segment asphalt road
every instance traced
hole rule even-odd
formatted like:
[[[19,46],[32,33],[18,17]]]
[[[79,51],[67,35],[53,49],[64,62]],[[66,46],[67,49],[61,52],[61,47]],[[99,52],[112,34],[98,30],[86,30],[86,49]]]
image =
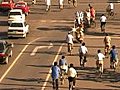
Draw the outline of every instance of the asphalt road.
[[[67,1],[65,1],[65,9],[61,11],[59,10],[57,1],[56,0],[52,0],[52,4],[51,11],[46,13],[45,8],[46,8],[44,0],[38,0],[36,5],[31,5],[31,1],[26,1],[30,4],[31,12],[26,18],[27,23],[30,25],[30,32],[26,39],[21,38],[15,39],[7,39],[7,33],[6,33],[8,28],[7,23],[7,15],[3,14],[0,14],[0,26],[1,30],[0,31],[0,35],[1,39],[7,40],[14,43],[15,45],[13,49],[13,54],[14,54],[12,58],[10,58],[10,61],[8,65],[0,65],[0,90],[52,90],[52,87],[50,73],[50,69],[53,62],[59,60],[62,54],[66,55],[66,60],[67,58],[68,63],[73,63],[78,73],[78,76],[76,86],[76,90],[113,90],[120,89],[119,80],[120,80],[119,67],[118,67],[116,72],[113,72],[113,71],[109,69],[109,58],[105,60],[104,64],[105,62],[104,68],[105,66],[105,72],[103,75],[102,79],[98,80],[96,80],[95,71],[95,59],[94,57],[96,53],[97,49],[101,49],[103,51],[104,46],[103,41],[103,33],[100,32],[99,24],[99,20],[98,19],[102,13],[105,13],[105,9],[107,5],[108,5],[107,0],[80,0],[77,8],[73,8],[73,5],[69,6],[67,5]],[[88,29],[85,36],[85,41],[89,51],[88,61],[84,70],[81,70],[79,64],[79,60],[78,53],[79,43],[75,43],[73,51],[71,56],[70,57],[67,53],[67,48],[65,42],[65,37],[67,33],[73,26],[74,15],[75,11],[80,10],[78,11],[85,10],[86,10],[88,3],[90,3],[96,8],[97,16],[96,23],[97,21],[97,27],[94,29]],[[114,19],[110,19],[107,21],[107,25],[106,29],[109,34],[111,35],[112,39],[112,44],[116,45],[119,52],[120,52],[120,47],[119,43],[120,39],[120,30],[119,32],[120,27],[120,23],[119,4],[115,3],[115,14],[116,12]],[[66,80],[64,85],[60,85],[60,90],[68,90],[68,84],[67,80]],[[35,48],[39,48],[36,52]]]

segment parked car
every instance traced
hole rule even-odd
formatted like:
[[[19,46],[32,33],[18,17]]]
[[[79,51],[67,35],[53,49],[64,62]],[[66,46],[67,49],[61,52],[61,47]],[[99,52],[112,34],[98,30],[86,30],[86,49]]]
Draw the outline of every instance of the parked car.
[[[25,15],[29,15],[28,14],[30,11],[30,9],[27,3],[27,2],[22,1],[18,1],[15,5],[16,6],[13,8],[17,9],[22,9],[23,13],[25,13]]]
[[[10,11],[8,15],[8,24],[11,24],[12,21],[25,21],[25,15],[22,11],[21,9],[14,9],[10,10]]]
[[[9,27],[8,30],[8,38],[13,37],[24,37],[24,39],[29,32],[29,26],[26,22],[22,21],[13,21]]]
[[[16,3],[12,0],[0,0],[0,11],[3,11],[1,12],[6,11],[13,9],[15,4]]]
[[[5,63],[6,65],[9,61],[9,57],[12,57],[13,52],[12,51],[13,44],[9,43],[8,42],[4,40],[0,40],[0,63]]]

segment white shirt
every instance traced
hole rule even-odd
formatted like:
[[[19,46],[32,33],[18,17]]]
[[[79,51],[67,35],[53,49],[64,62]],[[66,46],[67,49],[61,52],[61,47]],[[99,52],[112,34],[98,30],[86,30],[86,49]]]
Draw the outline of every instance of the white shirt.
[[[86,12],[87,18],[89,21],[91,17],[91,16],[90,12]]]
[[[46,4],[47,5],[51,5],[51,0],[45,0]]]
[[[70,34],[68,34],[66,38],[66,42],[72,44],[73,44],[73,39],[74,37]]]
[[[62,5],[63,5],[63,1],[65,0],[59,0],[59,4]]]
[[[86,54],[88,52],[88,48],[87,50],[86,46],[80,46],[79,52],[83,52],[81,53]]]
[[[106,18],[107,19],[105,16],[101,16],[103,17],[100,17],[100,22],[106,22]]]
[[[113,3],[110,3],[110,9],[114,9],[114,7]]]
[[[70,69],[69,67],[68,73],[68,77],[76,77],[77,73],[75,69],[71,67]]]
[[[101,61],[102,60],[106,57],[101,53],[99,53],[98,52],[97,57],[96,59]]]

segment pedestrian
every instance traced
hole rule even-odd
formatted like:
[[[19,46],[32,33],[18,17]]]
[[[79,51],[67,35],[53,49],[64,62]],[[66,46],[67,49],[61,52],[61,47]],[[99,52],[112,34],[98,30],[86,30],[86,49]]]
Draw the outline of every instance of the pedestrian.
[[[70,90],[70,82],[73,82],[73,88],[75,88],[76,81],[77,73],[75,69],[73,64],[71,62],[70,67],[68,70],[68,74],[67,72],[69,84],[69,90]]]
[[[103,13],[101,17],[100,16],[100,20],[101,26],[100,24],[101,32],[103,32],[105,33],[105,27],[107,18],[106,17]]]
[[[91,20],[95,21],[95,15],[96,13],[94,8],[92,8],[94,7],[89,4],[89,6],[88,4],[91,16]]]
[[[110,68],[114,69],[117,65],[118,63],[118,52],[115,45],[113,45],[111,50],[110,53]]]
[[[46,4],[46,11],[49,11],[50,9],[51,4],[51,0],[45,0]]]
[[[58,81],[60,73],[60,69],[57,65],[57,62],[54,62],[54,66],[52,66],[51,70],[52,70],[51,74],[52,80],[53,88],[57,88],[55,89],[58,90],[59,85]]]

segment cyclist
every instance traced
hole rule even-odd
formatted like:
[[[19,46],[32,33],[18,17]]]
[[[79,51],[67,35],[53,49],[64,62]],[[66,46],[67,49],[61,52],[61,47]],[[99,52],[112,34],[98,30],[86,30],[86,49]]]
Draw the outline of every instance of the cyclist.
[[[87,8],[85,13],[86,15],[85,19],[87,20],[88,28],[90,26],[90,22],[91,16],[89,8],[88,10]]]
[[[83,42],[79,49],[79,53],[80,61],[80,67],[83,63],[82,62],[82,58],[84,62],[87,62],[86,57],[86,56],[88,52],[88,51],[87,47],[86,47],[84,42]]]
[[[51,69],[52,71],[51,76],[52,78],[53,88],[57,88],[55,89],[58,90],[58,84],[59,86],[58,81],[60,72],[60,68],[57,66],[57,62],[54,62],[54,64]]]
[[[73,40],[74,38],[72,34],[70,33],[72,32],[68,32],[68,35],[66,37],[66,41],[68,45],[68,51],[71,55],[71,51],[69,50],[69,46],[70,46],[72,50],[73,48]]]
[[[65,58],[65,56],[61,56],[63,57],[59,60],[60,71],[61,70],[61,84],[64,84],[64,79],[63,81],[64,77],[62,75],[65,75],[66,74],[68,70],[68,66],[67,62]]]
[[[106,9],[106,10],[108,13],[113,12],[114,12],[114,4],[113,3],[109,3],[109,4]]]
[[[78,11],[75,13],[75,14],[74,27],[75,28],[77,28],[81,23],[80,15]]]
[[[77,0],[68,0],[68,4],[70,4],[72,2],[74,7],[77,7]]]
[[[111,38],[107,32],[104,38],[105,50],[105,56],[108,54],[111,47]]]
[[[102,16],[100,18],[101,26],[100,24],[101,32],[102,30],[105,34],[105,27],[107,18],[106,17],[103,13]]]
[[[70,90],[71,85],[70,84],[72,81],[73,83],[73,87],[71,88],[75,88],[76,81],[77,73],[75,69],[74,70],[74,65],[72,64],[70,64],[70,68],[69,68],[67,73],[68,75],[69,86],[69,90]]]
[[[99,65],[101,64],[101,69],[102,67],[101,73],[103,73],[103,61],[105,57],[101,52],[101,50],[98,50],[97,52],[98,54],[96,56],[97,61],[96,62],[97,70],[100,66]]]
[[[117,66],[118,62],[118,50],[117,52],[116,47],[117,46],[113,45],[111,50],[110,53],[110,68],[116,69],[114,68]],[[115,63],[115,64],[114,65],[114,63]]]
[[[75,32],[76,38],[80,43],[82,43],[84,39],[84,35],[83,30],[84,32],[82,25],[78,26],[80,27],[77,27]]]
[[[89,5],[89,8],[91,16],[91,20],[95,21],[95,10],[89,3],[88,7]]]

